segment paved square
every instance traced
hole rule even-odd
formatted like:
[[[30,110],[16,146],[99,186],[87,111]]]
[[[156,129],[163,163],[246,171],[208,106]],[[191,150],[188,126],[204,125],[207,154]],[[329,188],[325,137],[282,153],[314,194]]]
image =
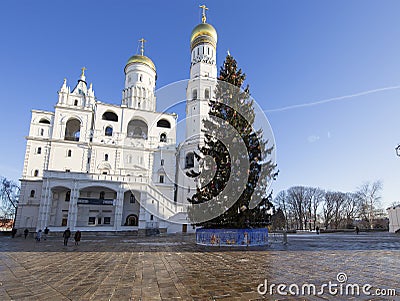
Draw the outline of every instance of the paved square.
[[[289,235],[289,243],[285,246],[278,242],[273,242],[270,246],[261,248],[231,248],[205,247],[194,245],[194,235],[171,235],[155,237],[100,237],[83,233],[82,240],[79,246],[74,246],[73,240],[64,248],[61,235],[49,237],[47,241],[35,242],[33,238],[20,238],[0,237],[0,300],[203,300],[400,300],[400,236],[388,233],[334,234],[303,234]],[[324,295],[283,296],[276,293],[261,295],[257,292],[257,288],[266,278],[269,284],[298,284],[311,283],[319,286],[330,281],[337,283],[337,273],[346,273],[349,283],[368,284],[372,286],[370,293],[378,289],[397,289],[397,297],[328,295],[326,290]]]

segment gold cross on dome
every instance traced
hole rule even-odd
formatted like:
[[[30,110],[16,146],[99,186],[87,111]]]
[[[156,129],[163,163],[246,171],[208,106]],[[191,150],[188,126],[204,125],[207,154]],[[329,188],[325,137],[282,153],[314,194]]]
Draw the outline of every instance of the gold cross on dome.
[[[205,5],[201,5],[198,7],[202,9],[202,23],[206,23],[206,10],[208,10],[208,9]]]
[[[141,45],[140,51],[142,56],[144,55],[144,43],[147,42],[144,38],[142,38],[138,41],[142,44]]]
[[[84,71],[88,69],[86,67],[82,67],[81,70],[82,71],[81,76],[82,76],[86,75],[84,73],[86,72]]]

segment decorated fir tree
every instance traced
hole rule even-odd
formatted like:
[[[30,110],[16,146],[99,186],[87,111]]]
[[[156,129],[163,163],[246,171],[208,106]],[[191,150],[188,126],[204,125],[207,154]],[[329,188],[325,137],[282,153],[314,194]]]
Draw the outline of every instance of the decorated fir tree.
[[[203,120],[204,142],[195,156],[199,163],[199,171],[192,170],[186,173],[190,177],[196,178],[197,192],[188,200],[191,204],[188,210],[188,214],[192,223],[207,228],[233,228],[264,227],[270,223],[271,194],[267,194],[267,186],[277,175],[276,166],[271,159],[273,148],[262,136],[262,130],[254,129],[255,114],[253,101],[250,97],[249,85],[242,87],[246,76],[237,66],[236,60],[229,53],[221,68],[215,92],[215,100],[209,100],[209,117]]]

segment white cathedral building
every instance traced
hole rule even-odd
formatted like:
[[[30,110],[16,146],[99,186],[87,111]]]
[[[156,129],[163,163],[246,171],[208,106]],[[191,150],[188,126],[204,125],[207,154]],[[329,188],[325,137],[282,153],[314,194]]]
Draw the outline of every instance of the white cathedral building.
[[[191,54],[190,78],[188,82],[186,94],[186,141],[177,146],[176,137],[177,114],[156,111],[155,89],[157,76],[156,67],[150,58],[144,55],[142,39],[141,53],[131,56],[124,69],[125,82],[120,106],[97,101],[92,84],[87,85],[84,67],[74,89],[69,88],[65,79],[58,93],[58,99],[53,112],[32,109],[32,113],[21,182],[21,192],[15,226],[20,232],[25,228],[38,230],[47,227],[52,231],[64,231],[68,226],[71,230],[92,231],[182,232],[194,231],[186,214],[187,199],[195,190],[195,181],[184,174],[187,169],[198,166],[193,154],[202,140],[202,119],[209,113],[208,100],[212,98],[217,79],[216,51],[217,33],[213,26],[206,23],[204,5],[202,22],[193,29],[190,40]]]

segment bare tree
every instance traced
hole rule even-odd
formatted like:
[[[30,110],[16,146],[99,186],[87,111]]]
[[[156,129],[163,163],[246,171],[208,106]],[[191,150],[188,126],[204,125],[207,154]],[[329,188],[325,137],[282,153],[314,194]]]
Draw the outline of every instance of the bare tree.
[[[16,213],[17,213],[18,202],[20,191],[19,186],[14,182],[2,176],[1,181],[0,193],[1,207],[0,206],[1,214],[1,218],[4,220],[13,220],[13,225],[14,227]]]
[[[375,211],[380,204],[380,200],[381,198],[380,194],[382,189],[382,181],[376,181],[372,183],[366,182],[359,187],[356,192],[356,196],[360,204],[360,216],[366,221],[367,221],[370,227],[373,228],[373,222],[375,214]]]
[[[289,209],[293,215],[295,220],[296,228],[303,230],[305,227],[307,219],[306,210],[307,206],[307,191],[306,187],[300,186],[296,186],[288,189],[287,194],[287,201]]]
[[[284,191],[280,191],[276,197],[275,196],[274,203],[275,205],[282,210],[285,217],[285,226],[287,230],[289,227],[289,216],[290,216],[287,204],[287,195],[286,191],[282,190]]]

